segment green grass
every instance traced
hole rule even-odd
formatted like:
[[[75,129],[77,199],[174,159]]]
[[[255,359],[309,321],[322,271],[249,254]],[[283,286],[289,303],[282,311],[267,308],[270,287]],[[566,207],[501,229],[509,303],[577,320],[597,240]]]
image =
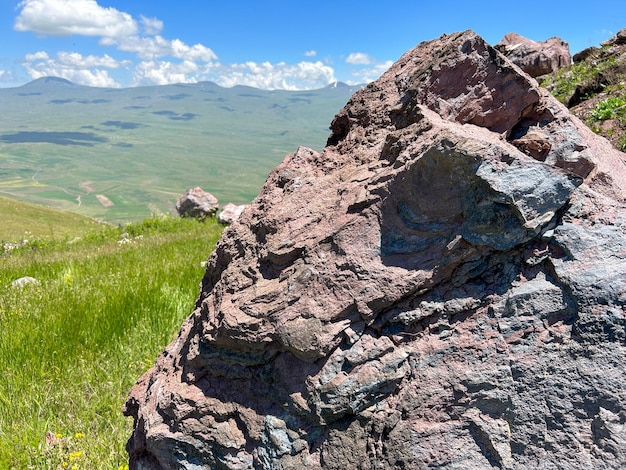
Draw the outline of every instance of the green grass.
[[[583,61],[564,68],[560,69],[552,75],[544,80],[541,85],[549,89],[556,98],[563,103],[567,104],[578,86],[586,84],[593,80],[601,73],[605,73],[609,70],[617,66],[614,56],[609,58],[593,61]]]
[[[0,196],[0,242],[16,242],[22,240],[25,234],[38,239],[50,239],[72,235],[77,236],[89,231],[97,229],[99,224],[93,220],[86,217],[14,200]]]
[[[123,227],[108,226],[92,232],[82,231],[82,238],[72,243],[58,236],[39,244],[35,238],[28,245],[0,256],[0,461],[1,469],[51,468],[124,469],[127,462],[125,443],[132,431],[132,422],[121,415],[121,408],[132,385],[153,363],[156,357],[173,338],[183,320],[192,310],[204,269],[201,264],[209,255],[223,228],[212,219],[202,223],[192,219],[154,218]],[[9,287],[12,281],[23,276],[33,276],[41,284],[15,288]]]

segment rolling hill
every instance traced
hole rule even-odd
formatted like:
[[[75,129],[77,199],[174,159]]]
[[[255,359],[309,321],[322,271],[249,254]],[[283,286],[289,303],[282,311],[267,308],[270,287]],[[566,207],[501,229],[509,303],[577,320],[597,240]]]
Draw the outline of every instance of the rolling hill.
[[[8,242],[12,243],[20,241],[26,236],[31,236],[38,239],[49,238],[59,238],[79,236],[98,227],[98,222],[87,217],[25,202],[0,196],[0,212],[2,219],[0,226],[0,243]],[[0,245],[0,253],[4,249]]]
[[[246,203],[256,196],[270,170],[300,145],[320,149],[325,145],[331,120],[357,88],[341,84],[310,91],[270,91],[244,87],[223,88],[211,82],[121,89],[109,89],[80,86],[59,78],[48,77],[36,80],[20,87],[0,89],[0,195],[23,200],[114,222],[133,220],[160,213],[170,213],[178,197],[189,187],[199,186],[215,195],[222,202]]]

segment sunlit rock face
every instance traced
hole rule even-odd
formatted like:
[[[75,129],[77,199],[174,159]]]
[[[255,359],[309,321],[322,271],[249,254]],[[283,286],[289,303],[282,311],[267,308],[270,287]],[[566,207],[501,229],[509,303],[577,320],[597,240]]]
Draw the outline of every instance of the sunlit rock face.
[[[626,342],[624,305],[626,301],[625,156],[589,130],[526,75],[470,30],[422,43],[399,59],[381,78],[355,94],[333,121],[327,147],[320,153],[301,147],[271,173],[260,195],[226,231],[210,257],[195,310],[184,323],[179,334],[132,390],[124,411],[135,420],[128,446],[131,468],[139,469],[464,468],[619,468],[626,465]]]
[[[525,72],[534,77],[538,77],[553,73],[562,68],[571,65],[572,59],[568,43],[557,36],[550,38],[545,41],[534,41],[524,37],[516,33],[507,33],[499,43],[494,46],[497,49]]]

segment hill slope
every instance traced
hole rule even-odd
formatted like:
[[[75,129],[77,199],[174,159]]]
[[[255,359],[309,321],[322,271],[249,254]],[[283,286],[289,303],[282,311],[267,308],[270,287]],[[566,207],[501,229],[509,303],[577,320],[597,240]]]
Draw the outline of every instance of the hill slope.
[[[572,113],[581,119],[595,132],[608,139],[614,146],[622,151],[626,150],[626,28],[598,47],[591,47],[574,55],[574,64],[558,71],[544,78],[541,84],[551,91],[553,95],[568,107]]]
[[[0,90],[0,194],[112,221],[125,221],[171,210],[178,197],[189,187],[200,186],[216,195],[221,202],[247,202],[256,196],[270,170],[301,144],[321,150],[329,134],[328,124],[356,89],[341,84],[317,90],[300,92],[259,90],[247,87],[222,88],[211,82],[192,84],[115,89],[83,87],[58,78],[42,78],[20,87]]]
[[[81,235],[88,231],[98,227],[99,223],[86,217],[24,202],[0,196],[0,214],[2,214],[2,224],[0,224],[0,241],[9,242],[16,242],[22,240],[26,236],[31,236],[35,238],[51,238],[77,236]]]

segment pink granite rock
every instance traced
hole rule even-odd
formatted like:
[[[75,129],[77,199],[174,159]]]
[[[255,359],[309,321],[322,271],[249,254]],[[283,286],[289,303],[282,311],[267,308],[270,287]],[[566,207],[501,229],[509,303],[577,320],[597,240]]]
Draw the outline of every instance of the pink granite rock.
[[[622,154],[592,132],[531,79],[473,32],[466,31],[421,44],[401,57],[380,79],[356,93],[333,120],[328,145],[321,153],[301,147],[273,170],[260,194],[236,224],[227,229],[208,262],[196,308],[173,341],[131,391],[124,413],[134,418],[134,432],[128,443],[131,469],[215,468],[242,469],[360,468],[619,468],[626,465],[626,312],[626,166]]]
[[[534,41],[524,37],[516,33],[508,33],[504,37],[495,47],[523,70],[531,76],[536,77],[552,73],[565,66],[571,65],[572,59],[568,43],[557,37],[550,38],[543,42]]]
[[[195,188],[188,189],[179,199],[176,204],[176,210],[181,217],[185,217],[204,218],[214,216],[218,209],[218,200],[210,193],[205,191],[199,187],[193,187]]]
[[[231,224],[238,220],[241,215],[245,209],[249,205],[245,204],[241,205],[236,205],[232,203],[229,203],[224,206],[222,210],[218,216],[218,222],[225,224]]]

